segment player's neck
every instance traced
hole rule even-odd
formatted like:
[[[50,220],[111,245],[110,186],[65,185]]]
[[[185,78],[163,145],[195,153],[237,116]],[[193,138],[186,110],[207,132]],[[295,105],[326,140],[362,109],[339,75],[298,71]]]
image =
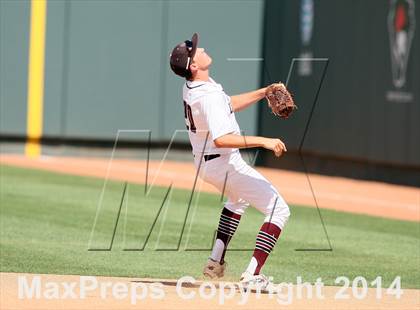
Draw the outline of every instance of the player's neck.
[[[196,75],[193,77],[192,81],[203,81],[207,82],[210,81],[209,76],[209,70],[204,70],[206,71],[197,71]]]

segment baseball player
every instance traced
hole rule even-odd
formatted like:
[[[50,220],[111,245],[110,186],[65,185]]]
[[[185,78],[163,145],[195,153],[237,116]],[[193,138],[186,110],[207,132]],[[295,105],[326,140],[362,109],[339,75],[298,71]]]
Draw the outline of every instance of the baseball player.
[[[213,278],[223,277],[226,266],[225,257],[226,249],[238,226],[242,215],[248,206],[252,205],[265,215],[264,221],[257,236],[255,248],[249,264],[239,280],[243,286],[250,288],[255,287],[265,289],[271,284],[267,277],[261,274],[261,270],[266,260],[273,248],[290,215],[289,207],[274,186],[263,176],[244,161],[238,149],[245,148],[262,147],[272,151],[277,158],[287,151],[285,145],[281,140],[257,136],[242,136],[237,122],[235,118],[235,112],[243,110],[265,97],[265,88],[234,96],[228,96],[224,91],[221,85],[217,83],[210,77],[209,72],[212,60],[203,48],[198,48],[198,36],[195,32],[191,40],[187,40],[177,45],[173,50],[170,57],[170,66],[174,73],[186,79],[183,89],[184,114],[194,157],[194,162],[199,174],[200,178],[216,187],[219,191],[224,192],[228,198],[221,213],[216,239],[212,252],[203,270],[204,275]]]

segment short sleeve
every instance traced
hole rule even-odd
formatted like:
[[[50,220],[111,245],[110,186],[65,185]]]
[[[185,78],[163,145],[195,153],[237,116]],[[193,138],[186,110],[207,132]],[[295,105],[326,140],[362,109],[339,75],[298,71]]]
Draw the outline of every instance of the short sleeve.
[[[235,129],[230,119],[230,114],[231,112],[228,104],[225,100],[224,94],[215,92],[211,94],[207,95],[203,101],[202,107],[208,127],[210,133],[213,141],[218,138],[224,135],[231,133],[235,131]]]

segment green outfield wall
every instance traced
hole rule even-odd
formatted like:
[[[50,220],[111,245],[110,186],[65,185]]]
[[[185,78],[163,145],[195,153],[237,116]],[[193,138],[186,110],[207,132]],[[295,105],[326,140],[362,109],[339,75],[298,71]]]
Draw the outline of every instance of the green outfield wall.
[[[29,25],[30,7],[28,1],[0,1],[0,133],[11,133],[19,135],[26,135],[27,80],[28,63]]]
[[[169,53],[173,46],[196,31],[200,33],[202,45],[213,58],[212,76],[221,83],[228,94],[244,92],[279,80],[286,81],[289,75],[288,86],[293,93],[299,108],[289,120],[281,121],[270,114],[264,103],[238,114],[238,120],[245,133],[279,137],[287,142],[289,153],[279,161],[268,153],[262,153],[257,162],[262,165],[303,170],[299,149],[308,161],[308,168],[315,172],[385,180],[420,185],[420,29],[420,4],[413,0],[265,0],[162,0],[158,1],[128,0],[112,1],[104,0],[68,1],[48,0],[45,54],[45,80],[43,108],[43,138],[71,140],[112,141],[119,129],[151,129],[153,141],[166,143],[176,129],[184,129],[181,95],[182,80],[173,75],[168,66]],[[0,8],[0,137],[5,140],[15,137],[25,139],[27,132],[27,102],[30,19],[30,1],[1,0]],[[121,137],[126,140],[143,140],[145,135],[128,134]],[[380,167],[391,168],[391,176],[384,172]],[[180,142],[187,142],[185,136],[176,138]],[[320,82],[327,66],[321,88]]]
[[[201,38],[201,44],[214,59],[212,77],[224,85],[226,93],[233,94],[257,88],[260,82],[260,62],[229,61],[230,58],[261,58],[264,4],[263,0],[231,1],[201,1],[161,0],[146,1],[121,0],[115,1],[103,0],[69,1],[49,0],[47,8],[47,22],[45,56],[45,83],[43,136],[48,137],[113,140],[118,129],[151,129],[154,141],[168,140],[176,129],[185,129],[182,104],[181,89],[183,81],[172,74],[169,67],[169,53],[176,44],[198,32]],[[30,2],[2,0],[0,4],[1,24],[0,69],[0,135],[5,136],[25,136],[26,128],[27,81]],[[255,107],[238,115],[242,128],[250,134],[256,134],[257,115]],[[136,135],[125,135],[125,139],[136,139]]]
[[[387,165],[415,170],[412,181],[420,186],[420,56],[420,4],[416,1],[389,1],[381,0],[365,1],[361,0],[281,1],[266,1],[264,53],[265,63],[262,79],[264,85],[277,80],[286,81],[290,70],[289,88],[293,93],[299,109],[288,121],[281,121],[269,114],[268,108],[262,108],[259,120],[259,134],[285,138],[290,153],[298,153],[327,61],[319,58],[328,58],[327,70],[302,148],[302,153],[311,159],[315,171],[328,171],[335,174],[339,165],[330,165],[334,161],[358,163],[352,171],[362,170],[374,178],[381,176],[373,165]],[[293,162],[273,160],[271,156],[265,156],[259,163],[273,166],[294,167],[301,165],[298,159]],[[369,168],[360,168],[363,163],[374,164]],[[290,72],[292,58],[301,58],[295,62]],[[312,57],[312,61],[302,60]]]

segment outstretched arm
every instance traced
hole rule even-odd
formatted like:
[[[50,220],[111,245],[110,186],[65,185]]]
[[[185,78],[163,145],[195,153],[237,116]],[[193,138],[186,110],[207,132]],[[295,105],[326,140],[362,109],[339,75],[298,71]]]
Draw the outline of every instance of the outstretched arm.
[[[261,147],[265,148],[274,152],[275,156],[280,157],[282,153],[287,151],[285,144],[279,139],[268,138],[259,136],[243,136],[235,134],[227,134],[214,140],[215,146],[218,148],[248,148]]]
[[[261,89],[233,96],[231,96],[231,100],[232,108],[234,112],[240,111],[259,101],[260,100],[265,97],[265,92],[266,88],[261,88]]]

